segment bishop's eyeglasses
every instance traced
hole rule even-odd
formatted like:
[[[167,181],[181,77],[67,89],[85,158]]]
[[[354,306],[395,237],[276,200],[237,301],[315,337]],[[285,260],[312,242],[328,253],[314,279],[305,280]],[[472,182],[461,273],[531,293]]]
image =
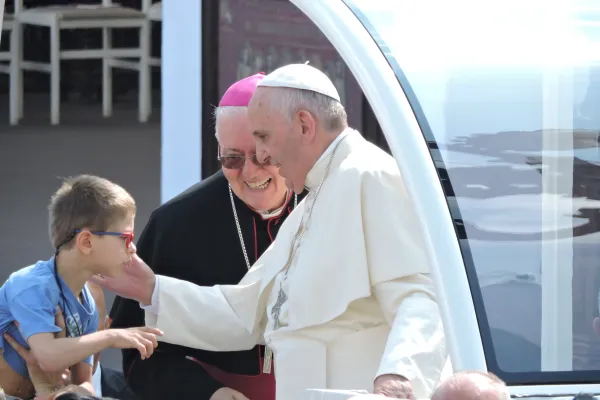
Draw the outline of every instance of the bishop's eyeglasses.
[[[268,158],[264,163],[260,163],[258,159],[256,153],[249,157],[247,157],[240,155],[221,155],[220,148],[218,150],[218,155],[217,159],[224,168],[229,169],[241,169],[244,167],[246,160],[251,160],[255,166],[262,168],[271,164]]]

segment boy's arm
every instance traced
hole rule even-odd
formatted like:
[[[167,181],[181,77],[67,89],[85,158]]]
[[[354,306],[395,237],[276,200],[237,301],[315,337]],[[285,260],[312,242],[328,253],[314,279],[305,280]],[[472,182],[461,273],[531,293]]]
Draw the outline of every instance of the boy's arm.
[[[156,335],[163,335],[159,330],[145,327],[125,330],[106,330],[72,338],[55,338],[54,334],[63,330],[55,324],[55,315],[58,309],[49,298],[42,298],[45,296],[44,289],[40,287],[33,287],[25,290],[10,300],[10,311],[19,325],[19,331],[30,347],[41,368],[46,371],[53,371],[67,368],[108,347],[127,348],[135,348],[141,353],[143,358],[149,357],[157,346]],[[93,319],[90,324],[97,330],[97,320]]]
[[[78,337],[72,338],[55,338],[53,333],[41,333],[30,336],[27,340],[29,345],[41,368],[46,371],[60,370],[71,366],[92,355],[114,345],[114,338],[110,329]]]
[[[93,369],[90,363],[91,358],[87,360],[80,362],[74,365],[71,369],[71,379],[73,384],[80,386],[94,394],[95,392],[92,382]]]
[[[5,333],[4,338],[6,342],[25,360],[31,381],[34,385],[37,395],[40,400],[47,400],[57,396],[57,390],[62,390],[65,386],[63,371],[56,373],[47,373],[41,370],[38,363],[30,349],[25,348],[9,335]],[[61,330],[56,337],[61,338],[65,338],[65,323],[60,308],[55,317],[55,323]],[[87,392],[92,388],[87,385],[76,386],[70,383],[70,387],[75,391],[78,387]],[[85,371],[75,369],[73,374],[77,376],[76,380],[83,379]],[[68,382],[72,381],[73,376],[71,376]],[[88,365],[90,362],[90,358],[88,358]]]
[[[68,368],[95,353],[112,346],[114,342],[114,335],[107,331],[92,334],[74,338],[55,338],[54,334],[63,330],[55,324],[55,318],[58,308],[52,298],[51,294],[42,286],[33,286],[22,291],[10,299],[9,304],[10,311],[17,324],[22,336],[28,343],[41,368],[47,371],[60,370]]]

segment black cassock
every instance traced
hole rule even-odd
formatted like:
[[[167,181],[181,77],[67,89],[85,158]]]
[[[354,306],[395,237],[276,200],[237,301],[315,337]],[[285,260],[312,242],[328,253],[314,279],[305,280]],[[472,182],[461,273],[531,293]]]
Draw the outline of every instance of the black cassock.
[[[227,181],[220,171],[177,196],[154,211],[137,244],[138,254],[156,273],[192,282],[198,285],[237,284],[248,270],[243,254],[231,204]],[[140,360],[138,350],[123,350],[123,373],[138,398],[146,400],[183,399],[209,400],[213,393],[225,385],[214,378],[219,376],[212,371],[210,375],[203,366],[189,357],[214,367],[225,373],[255,376],[260,376],[264,345],[247,351],[213,352],[197,350],[161,342],[156,351],[148,360]],[[267,249],[274,239],[282,223],[294,207],[294,196],[290,198],[279,216],[266,219],[251,209],[234,195],[234,200],[249,260],[251,264]],[[110,312],[113,328],[144,326],[144,312],[137,302],[117,297]],[[197,310],[200,317],[203,310]],[[298,203],[303,198],[298,195]]]

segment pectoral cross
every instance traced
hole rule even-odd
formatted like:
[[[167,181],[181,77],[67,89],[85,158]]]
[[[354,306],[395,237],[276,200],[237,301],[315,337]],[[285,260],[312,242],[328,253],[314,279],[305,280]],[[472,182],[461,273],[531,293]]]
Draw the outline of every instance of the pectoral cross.
[[[297,231],[293,238],[288,256],[288,259],[283,269],[284,273],[283,277],[280,283],[280,288],[278,293],[276,302],[271,309],[271,316],[273,319],[273,330],[276,330],[279,326],[279,319],[282,306],[288,299],[288,297],[283,288],[283,284],[286,278],[294,258],[295,253],[299,246],[300,240],[304,232],[304,223],[302,220]],[[268,346],[266,346],[263,365],[263,373],[269,374],[271,372],[271,368],[273,355],[272,349]]]
[[[292,240],[291,246],[287,261],[283,269],[284,270],[276,302],[271,311],[271,315],[273,319],[273,331],[279,327],[279,319],[282,305],[286,302],[288,298],[283,288],[283,284],[287,278],[296,253],[300,245],[302,237],[308,227],[316,200],[324,181],[328,174],[332,161],[341,142],[345,139],[346,134],[336,144],[332,152],[322,178],[313,194],[312,189],[307,196],[307,207],[305,217],[301,220],[297,231]],[[263,368],[263,373],[270,374],[271,368],[273,353],[270,347],[266,346],[265,350]],[[312,196],[312,203],[308,200]]]
[[[277,329],[279,325],[279,319],[281,311],[282,306],[288,299],[287,295],[283,289],[283,283],[282,283],[278,293],[277,300],[271,311],[271,315],[274,321],[273,324],[273,330]],[[267,346],[265,350],[264,360],[263,367],[263,373],[269,374],[271,371],[273,353],[270,347]]]

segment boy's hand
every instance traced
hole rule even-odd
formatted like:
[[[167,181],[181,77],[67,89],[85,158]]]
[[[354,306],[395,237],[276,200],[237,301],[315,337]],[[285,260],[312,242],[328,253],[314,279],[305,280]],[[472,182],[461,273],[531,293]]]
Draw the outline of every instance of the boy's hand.
[[[106,331],[111,335],[112,341],[112,345],[111,347],[123,349],[134,348],[139,350],[142,360],[151,356],[158,344],[156,336],[162,336],[163,332],[155,328],[145,327],[135,327],[137,328],[119,329],[110,329]]]
[[[70,383],[70,370],[54,372],[46,372],[41,369],[33,353],[19,344],[14,338],[5,333],[4,338],[25,361],[27,366],[30,378],[38,394],[46,394],[51,392]],[[62,330],[55,335],[58,339],[66,337],[66,330],[62,311],[59,306],[55,319],[55,324]],[[15,324],[18,329],[18,324],[16,321]]]

